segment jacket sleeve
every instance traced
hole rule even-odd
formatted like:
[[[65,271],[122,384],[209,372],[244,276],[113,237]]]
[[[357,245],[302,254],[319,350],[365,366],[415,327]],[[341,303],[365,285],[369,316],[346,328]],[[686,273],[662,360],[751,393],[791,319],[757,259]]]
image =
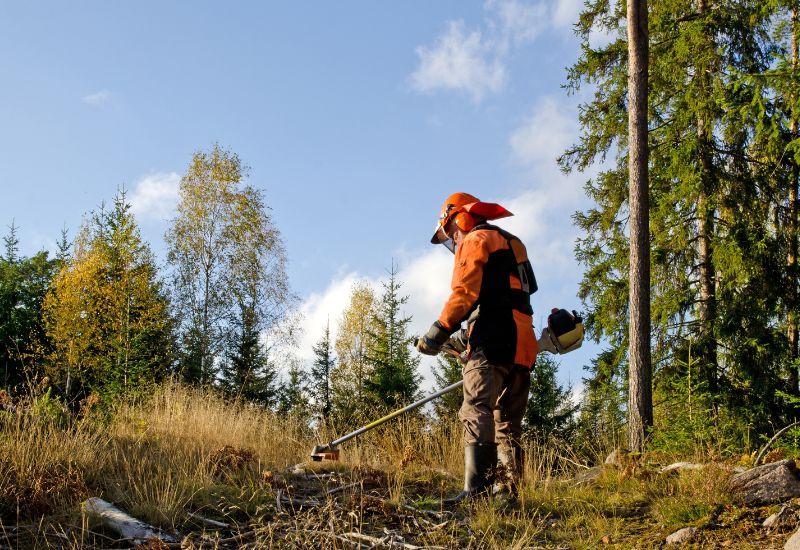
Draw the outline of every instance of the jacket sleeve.
[[[481,287],[484,267],[488,259],[488,244],[481,234],[482,232],[474,232],[468,234],[459,246],[457,251],[451,285],[451,292],[438,321],[448,330],[455,331],[467,316],[478,299]]]

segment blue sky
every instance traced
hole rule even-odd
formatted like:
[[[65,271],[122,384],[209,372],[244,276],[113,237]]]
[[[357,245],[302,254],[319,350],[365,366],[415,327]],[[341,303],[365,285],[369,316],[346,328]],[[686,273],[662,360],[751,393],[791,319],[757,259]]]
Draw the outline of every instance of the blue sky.
[[[577,59],[578,43],[572,32],[581,0],[492,0],[485,2],[406,0],[402,2],[0,2],[0,183],[0,223],[18,226],[23,254],[54,249],[63,226],[74,235],[85,213],[112,199],[122,184],[128,189],[142,232],[156,253],[163,256],[163,234],[174,211],[178,183],[194,151],[219,143],[237,153],[250,168],[249,183],[263,190],[288,252],[290,281],[300,298],[306,331],[296,354],[306,361],[329,316],[333,329],[353,282],[363,277],[378,284],[393,260],[399,265],[416,331],[424,331],[436,317],[448,292],[452,256],[428,243],[442,200],[453,191],[465,191],[507,207],[517,215],[502,224],[525,240],[542,290],[533,297],[538,327],[551,306],[578,308],[577,286],[582,270],[572,257],[576,232],[569,216],[588,205],[581,189],[589,174],[562,175],[554,158],[577,137],[577,98],[564,93],[565,69]],[[560,379],[577,385],[594,346],[562,358]],[[431,384],[427,361],[422,370]]]

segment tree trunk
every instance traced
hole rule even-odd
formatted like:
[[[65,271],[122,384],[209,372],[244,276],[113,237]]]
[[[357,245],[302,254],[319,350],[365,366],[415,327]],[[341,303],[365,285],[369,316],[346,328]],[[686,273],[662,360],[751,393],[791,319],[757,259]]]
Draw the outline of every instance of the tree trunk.
[[[653,421],[650,345],[650,269],[648,159],[648,59],[649,45],[647,0],[627,0],[629,73],[628,77],[629,99],[629,194],[630,216],[630,277],[629,370],[628,445],[632,451],[643,451],[645,436]]]
[[[788,208],[787,234],[789,249],[787,257],[788,292],[787,333],[791,363],[789,373],[789,392],[794,395],[800,395],[800,389],[798,385],[798,368],[795,362],[798,357],[798,321],[797,317],[798,297],[798,267],[797,263],[798,247],[798,181],[800,174],[797,161],[792,156],[791,163]],[[798,6],[796,1],[792,3],[792,69],[793,77],[797,68],[798,58]],[[798,139],[798,125],[797,116],[793,107],[790,116],[790,132],[792,140]],[[794,105],[794,97],[791,105]]]
[[[717,346],[714,334],[716,314],[716,295],[712,240],[715,229],[715,211],[710,199],[713,195],[712,183],[713,175],[711,153],[711,129],[706,119],[707,113],[701,111],[697,116],[698,153],[700,164],[700,186],[697,204],[699,277],[699,297],[698,318],[700,326],[698,352],[702,377],[707,381],[709,392],[715,397],[718,391],[717,374]],[[702,93],[708,96],[711,92],[711,85],[708,67],[698,67],[697,70],[703,83]],[[698,11],[703,17],[707,10],[706,0],[697,0]]]

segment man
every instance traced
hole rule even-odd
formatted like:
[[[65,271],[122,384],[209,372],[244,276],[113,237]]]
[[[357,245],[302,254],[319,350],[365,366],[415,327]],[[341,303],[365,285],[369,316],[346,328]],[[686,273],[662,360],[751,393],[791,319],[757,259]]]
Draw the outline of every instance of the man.
[[[465,488],[452,502],[490,491],[498,459],[509,476],[511,496],[515,496],[523,465],[523,454],[520,442],[522,421],[527,403],[531,369],[539,349],[533,328],[530,295],[538,289],[524,245],[517,237],[487,222],[513,215],[500,205],[482,202],[468,193],[455,193],[445,200],[431,243],[445,245],[456,255],[451,285],[452,290],[439,318],[416,344],[420,352],[434,356],[466,320],[467,328],[451,340],[450,345],[457,348],[459,341],[466,342],[466,361],[463,371],[463,402],[459,415],[464,427],[465,457]]]

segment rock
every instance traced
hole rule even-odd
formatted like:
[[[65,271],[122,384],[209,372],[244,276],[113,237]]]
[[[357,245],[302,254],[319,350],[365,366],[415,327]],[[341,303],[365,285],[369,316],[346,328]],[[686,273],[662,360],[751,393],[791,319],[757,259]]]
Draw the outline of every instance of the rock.
[[[782,550],[800,550],[800,529],[797,530],[787,541],[784,546]]]
[[[800,480],[798,476],[797,466],[793,460],[784,460],[779,462],[763,465],[735,475],[731,478],[732,486],[741,491],[745,505],[752,505],[780,503],[791,499],[800,496]]]
[[[770,529],[779,527],[783,522],[794,514],[797,508],[796,506],[788,504],[781,507],[781,509],[767,518],[762,524],[763,527]]]
[[[666,538],[666,544],[681,544],[689,541],[700,530],[695,527],[687,527],[679,530],[673,533]]]
[[[678,462],[662,468],[659,472],[662,474],[676,471],[691,470],[696,470],[704,468],[705,465],[701,464],[686,462]]]
[[[579,474],[573,478],[573,482],[577,484],[588,483],[592,482],[599,478],[602,473],[603,469],[601,466],[595,466]]]

